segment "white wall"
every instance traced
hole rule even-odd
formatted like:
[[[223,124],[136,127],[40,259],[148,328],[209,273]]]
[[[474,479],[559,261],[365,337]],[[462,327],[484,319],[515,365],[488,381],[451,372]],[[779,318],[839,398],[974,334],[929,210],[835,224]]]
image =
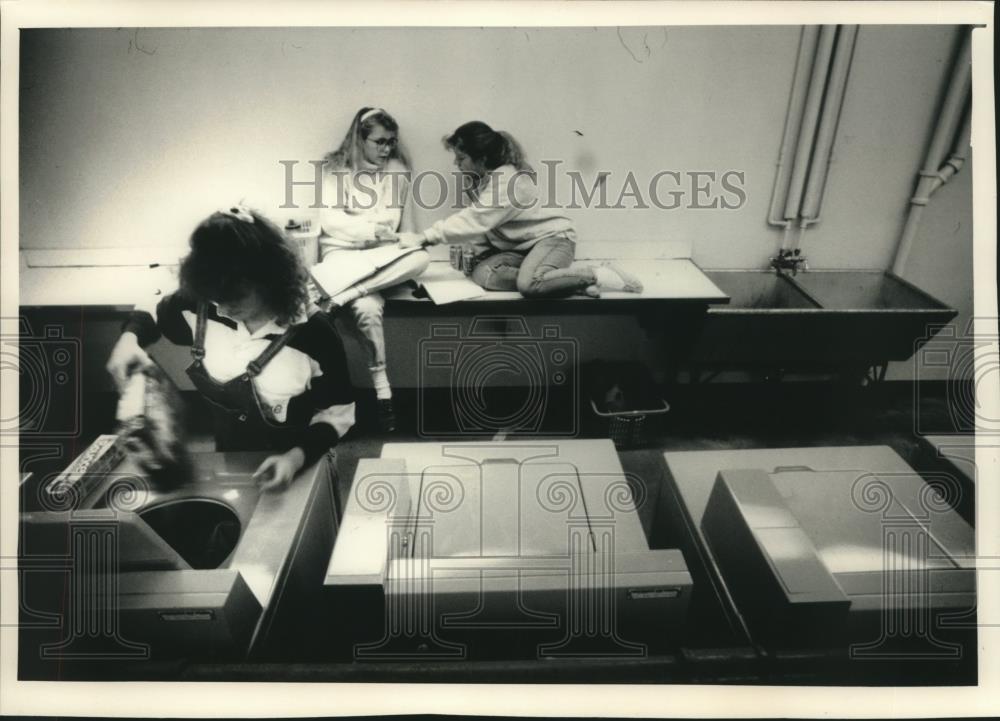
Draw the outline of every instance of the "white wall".
[[[799,29],[790,27],[646,30],[603,28],[539,30],[456,29],[120,30],[31,31],[22,36],[22,247],[97,247],[119,244],[173,244],[210,210],[242,195],[274,208],[284,199],[284,171],[278,160],[319,158],[340,140],[354,111],[365,103],[383,105],[399,118],[417,170],[451,171],[451,159],[439,139],[465,120],[480,119],[516,135],[534,160],[556,159],[592,178],[598,169],[612,172],[613,199],[630,169],[644,185],[658,170],[746,171],[748,206],[738,213],[703,210],[608,210],[575,213],[581,237],[629,240],[671,238],[694,242],[707,265],[732,262],[726,246],[751,232],[737,262],[759,264],[771,241],[759,220],[766,205]],[[419,222],[428,222],[441,213],[420,213]]]
[[[557,159],[591,177],[598,169],[612,172],[608,185],[616,191],[630,169],[642,183],[659,170],[744,172],[747,201],[740,210],[582,210],[572,212],[581,238],[628,240],[671,239],[691,244],[693,258],[705,268],[763,268],[780,239],[766,218],[800,28],[788,27],[501,29],[201,29],[33,30],[21,32],[21,246],[27,248],[105,247],[112,245],[183,245],[195,223],[213,209],[243,197],[262,207],[277,207],[284,198],[284,170],[278,161],[318,159],[339,142],[354,111],[364,104],[379,104],[397,116],[417,170],[452,170],[440,137],[464,121],[479,118],[518,137],[533,160]],[[860,30],[821,222],[807,233],[802,246],[814,268],[868,268],[889,266],[949,69],[958,30],[947,26],[866,26]],[[912,254],[907,277],[967,315],[971,310],[971,174],[965,171],[933,201]],[[418,211],[420,226],[445,213]]]

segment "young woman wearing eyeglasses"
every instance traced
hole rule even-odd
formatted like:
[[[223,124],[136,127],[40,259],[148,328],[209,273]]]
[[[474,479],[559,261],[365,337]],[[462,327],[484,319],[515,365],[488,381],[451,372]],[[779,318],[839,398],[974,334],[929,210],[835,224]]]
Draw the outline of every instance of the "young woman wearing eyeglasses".
[[[412,228],[410,201],[410,164],[399,137],[399,124],[382,108],[363,107],[356,113],[340,146],[325,158],[323,197],[324,210],[320,213],[320,252],[324,268],[333,270],[339,288],[324,305],[333,313],[339,307],[350,307],[360,342],[368,354],[368,363],[379,406],[379,419],[383,430],[392,431],[395,425],[391,388],[387,372],[383,322],[384,300],[379,291],[417,277],[427,268],[429,257],[425,251],[416,251],[400,257],[395,241],[395,232]]]

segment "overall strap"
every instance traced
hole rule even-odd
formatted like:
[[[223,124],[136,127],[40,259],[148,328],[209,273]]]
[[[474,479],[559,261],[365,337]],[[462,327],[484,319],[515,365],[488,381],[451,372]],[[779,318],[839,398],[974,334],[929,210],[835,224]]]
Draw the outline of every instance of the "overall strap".
[[[259,375],[262,370],[285,345],[291,340],[298,330],[299,326],[292,326],[279,337],[271,341],[267,348],[256,358],[248,364],[246,370],[248,375],[252,377]]]
[[[203,302],[199,302],[197,313],[197,320],[194,341],[191,349],[191,353],[195,360],[201,361],[205,355],[205,350],[204,345],[207,322],[207,305]]]

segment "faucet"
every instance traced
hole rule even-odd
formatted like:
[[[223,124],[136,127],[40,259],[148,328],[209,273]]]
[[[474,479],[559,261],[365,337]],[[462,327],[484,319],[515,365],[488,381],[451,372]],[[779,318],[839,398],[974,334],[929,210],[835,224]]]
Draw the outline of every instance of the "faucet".
[[[770,265],[779,274],[784,270],[791,270],[793,277],[800,269],[804,271],[808,271],[808,263],[805,256],[801,255],[800,249],[790,249],[782,248],[776,257],[770,258]]]

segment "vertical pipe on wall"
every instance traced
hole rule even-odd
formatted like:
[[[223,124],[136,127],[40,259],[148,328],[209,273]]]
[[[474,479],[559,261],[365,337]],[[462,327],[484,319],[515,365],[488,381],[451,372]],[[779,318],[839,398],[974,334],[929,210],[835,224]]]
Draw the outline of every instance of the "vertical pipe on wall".
[[[962,131],[959,135],[951,155],[940,172],[936,177],[930,179],[932,185],[924,202],[914,202],[922,200],[916,196],[911,200],[911,206],[906,219],[895,261],[892,270],[894,274],[899,275],[903,273],[907,259],[922,218],[923,211],[930,199],[930,195],[954,176],[962,167],[966,160],[970,146],[971,128],[971,106],[967,112]]]
[[[844,100],[858,29],[858,25],[847,25],[841,27],[839,31],[825,100],[817,134],[816,145],[805,186],[801,215],[803,227],[818,221],[821,204]]]
[[[791,169],[789,161],[800,132],[808,85],[819,36],[819,26],[803,26],[800,35],[799,45],[786,114],[767,223],[788,229],[791,224],[783,216],[782,210],[788,193]]]
[[[822,26],[815,60],[813,66],[803,116],[801,129],[799,134],[784,213],[786,221],[794,221],[799,215],[804,186],[814,145],[816,130],[825,89],[837,26]]]
[[[930,192],[932,193],[947,182],[962,169],[967,158],[971,143],[971,103],[967,103],[961,131],[957,138],[950,155],[945,162],[937,176],[932,181],[933,185]]]
[[[931,194],[952,177],[962,165],[968,149],[967,132],[971,134],[971,110],[967,115],[968,131],[964,128],[955,141],[954,165],[949,158],[948,167],[941,167],[947,147],[954,139],[956,127],[961,117],[962,110],[969,102],[971,87],[971,28],[962,28],[963,36],[944,100],[922,169],[919,171],[916,189],[910,200],[910,209],[898,245],[892,268],[893,274],[902,275],[925,207],[930,201]]]
[[[971,30],[966,29],[946,96],[939,116],[938,123],[930,144],[922,172],[936,175],[947,151],[953,141],[961,111],[964,107],[971,87]]]

